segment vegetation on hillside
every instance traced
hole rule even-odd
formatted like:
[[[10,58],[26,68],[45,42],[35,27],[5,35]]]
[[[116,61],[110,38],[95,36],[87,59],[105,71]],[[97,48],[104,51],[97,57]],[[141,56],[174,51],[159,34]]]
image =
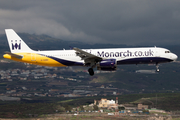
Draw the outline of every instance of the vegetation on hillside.
[[[43,99],[41,98],[34,98],[34,100],[29,101],[9,102],[4,101],[0,101],[0,118],[6,117],[21,117],[21,118],[25,117],[40,116],[45,114],[62,113],[66,111],[71,111],[71,109],[75,107],[80,107],[82,110],[82,105],[88,105],[95,102],[93,101],[102,99],[100,98],[115,99],[117,96],[120,104],[130,103],[135,104],[141,103],[150,105],[151,107],[155,107],[159,109],[163,109],[169,111],[174,111],[179,110],[180,106],[180,102],[179,101],[180,97],[180,93],[158,93],[156,94],[133,94],[129,95],[113,96],[105,96],[107,97],[102,96],[90,97],[79,98],[75,98],[68,100],[64,100],[68,98],[59,98],[61,99],[56,98],[52,98],[44,97]],[[154,105],[155,106],[151,106],[153,101]],[[41,101],[37,102],[38,99]],[[148,101],[146,100],[144,99],[148,99]]]

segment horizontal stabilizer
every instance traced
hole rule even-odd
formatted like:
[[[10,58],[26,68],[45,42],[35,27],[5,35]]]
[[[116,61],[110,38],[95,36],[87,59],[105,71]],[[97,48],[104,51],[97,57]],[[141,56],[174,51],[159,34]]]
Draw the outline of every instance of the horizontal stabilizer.
[[[18,55],[7,51],[4,53],[11,55],[11,56],[16,58],[21,59],[24,57],[20,55]]]

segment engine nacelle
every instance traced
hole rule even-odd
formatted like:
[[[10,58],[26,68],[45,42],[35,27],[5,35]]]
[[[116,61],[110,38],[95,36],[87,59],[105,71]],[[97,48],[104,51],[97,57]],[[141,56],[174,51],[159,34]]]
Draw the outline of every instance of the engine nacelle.
[[[116,59],[105,59],[107,60],[103,60],[97,64],[97,70],[110,71],[115,71],[117,67],[117,64]]]

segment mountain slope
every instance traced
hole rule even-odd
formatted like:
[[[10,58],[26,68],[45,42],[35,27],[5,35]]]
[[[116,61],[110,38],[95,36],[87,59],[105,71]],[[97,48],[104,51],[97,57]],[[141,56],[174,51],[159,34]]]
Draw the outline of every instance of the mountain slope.
[[[93,77],[89,77],[90,83],[98,83],[106,85],[112,84],[115,87],[120,89],[124,89],[139,92],[146,92],[167,91],[172,90],[170,91],[175,91],[180,89],[180,79],[179,81],[180,76],[179,71],[180,73],[180,64],[178,63],[171,63],[167,64],[161,64],[160,67],[161,72],[157,74],[138,74],[134,71],[139,70],[151,70],[151,69],[155,70],[155,66],[141,65],[122,65],[118,66],[118,70],[114,73],[105,73],[97,74]],[[33,35],[22,33],[24,34],[19,34],[22,38],[32,49],[37,50],[53,50],[51,49],[57,50],[65,48],[65,49],[69,49],[69,46],[77,47],[82,48],[103,48],[110,47],[108,48],[116,47],[114,48],[121,47],[119,48],[126,47],[132,47],[130,46],[123,45],[103,44],[95,44],[93,45],[80,42],[70,41],[65,41],[60,39],[56,39],[45,35]],[[0,38],[0,56],[1,60],[4,53],[4,51],[9,51],[9,48],[6,37],[5,35],[1,35]],[[164,46],[164,47],[169,49],[176,54],[180,56],[180,46],[176,45],[174,46]],[[82,68],[86,70],[88,69],[86,68]]]

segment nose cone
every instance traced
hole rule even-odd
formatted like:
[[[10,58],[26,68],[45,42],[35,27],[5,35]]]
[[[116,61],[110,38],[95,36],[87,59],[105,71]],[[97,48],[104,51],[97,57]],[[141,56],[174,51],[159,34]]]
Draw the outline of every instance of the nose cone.
[[[175,60],[173,61],[177,60],[178,56],[176,54],[172,54],[172,60]]]

